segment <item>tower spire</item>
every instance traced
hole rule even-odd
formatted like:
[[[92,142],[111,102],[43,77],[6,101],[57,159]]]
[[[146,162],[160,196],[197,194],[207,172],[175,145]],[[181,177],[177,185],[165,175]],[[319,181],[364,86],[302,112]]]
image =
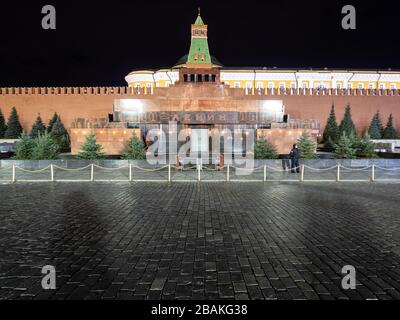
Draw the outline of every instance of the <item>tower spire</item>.
[[[192,35],[190,51],[188,56],[187,65],[188,66],[196,68],[207,67],[212,67],[211,56],[209,51],[208,40],[208,26],[204,24],[204,23],[201,17],[201,10],[199,6],[198,10],[198,14],[197,18],[195,22],[192,26]]]

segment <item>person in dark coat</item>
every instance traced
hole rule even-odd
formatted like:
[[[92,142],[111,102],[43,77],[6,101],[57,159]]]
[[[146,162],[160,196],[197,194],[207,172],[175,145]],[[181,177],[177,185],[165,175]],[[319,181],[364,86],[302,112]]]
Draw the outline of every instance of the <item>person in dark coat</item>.
[[[300,160],[300,152],[297,144],[294,144],[292,149],[290,153],[291,165],[291,172],[294,173],[299,173],[300,171],[299,158]]]
[[[282,166],[284,171],[290,171],[291,169],[291,163],[290,156],[289,154],[285,154],[283,155],[282,156]]]

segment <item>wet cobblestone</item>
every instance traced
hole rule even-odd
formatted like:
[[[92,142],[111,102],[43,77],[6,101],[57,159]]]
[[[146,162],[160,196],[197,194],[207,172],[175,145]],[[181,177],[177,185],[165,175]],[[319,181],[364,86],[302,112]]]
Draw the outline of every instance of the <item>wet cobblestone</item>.
[[[178,183],[170,185],[163,183],[139,183],[131,184],[104,183],[30,184],[0,185],[0,299],[400,299],[400,185],[363,183],[340,184],[332,183],[265,183]],[[41,287],[41,268],[45,265],[55,265],[57,272],[57,290],[44,291]],[[341,268],[346,265],[353,265],[357,271],[357,290],[344,291],[341,287]]]

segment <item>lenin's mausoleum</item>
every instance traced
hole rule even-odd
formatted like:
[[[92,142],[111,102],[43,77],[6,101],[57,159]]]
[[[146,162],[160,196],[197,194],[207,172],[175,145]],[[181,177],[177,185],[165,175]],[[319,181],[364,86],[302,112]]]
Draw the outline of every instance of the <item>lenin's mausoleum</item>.
[[[281,153],[287,153],[303,130],[309,130],[316,139],[321,134],[332,105],[334,104],[338,118],[342,118],[346,104],[351,105],[354,122],[360,132],[364,132],[378,109],[385,119],[393,112],[396,126],[400,128],[400,72],[385,71],[315,70],[284,70],[272,68],[245,69],[224,67],[208,50],[208,28],[199,15],[192,27],[191,49],[171,69],[134,71],[126,76],[127,87],[0,88],[0,106],[6,115],[13,106],[17,108],[23,126],[28,132],[38,114],[47,122],[56,111],[60,115],[71,136],[73,154],[77,153],[87,134],[93,131],[107,154],[120,154],[125,141],[130,139],[133,130],[144,137],[149,130],[157,128],[165,131],[170,121],[176,121],[180,126],[190,130],[221,129],[237,126],[256,129],[257,135],[266,135]]]

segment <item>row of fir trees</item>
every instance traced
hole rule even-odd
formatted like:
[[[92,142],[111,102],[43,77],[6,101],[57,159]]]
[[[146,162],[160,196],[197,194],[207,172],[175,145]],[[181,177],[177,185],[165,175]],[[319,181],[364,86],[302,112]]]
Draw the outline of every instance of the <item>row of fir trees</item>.
[[[337,122],[334,105],[333,104],[323,135],[323,141],[326,148],[333,148],[334,144],[338,142],[341,136],[345,133],[349,137],[352,135],[357,135],[357,131],[352,119],[351,113],[351,109],[350,105],[346,105],[345,113],[343,119],[339,126]],[[373,117],[370,125],[367,132],[371,139],[397,139],[398,137],[397,133],[394,127],[393,115],[390,114],[386,127],[383,126],[381,120],[379,110]]]
[[[30,130],[29,134],[25,133],[19,120],[19,116],[15,107],[12,108],[7,124],[1,109],[0,112],[0,139],[19,139],[16,145],[15,159],[24,160],[57,159],[60,153],[70,151],[70,137],[61,120],[60,116],[56,112],[50,120],[47,126],[43,123],[42,117],[38,115],[35,122]]]
[[[44,133],[39,133],[37,137],[33,138],[28,135],[22,135],[16,146],[16,152],[15,159],[22,160],[54,160],[59,158],[60,151],[61,149],[59,144],[53,139],[49,133],[45,131]],[[82,146],[77,158],[84,160],[94,160],[103,159],[105,155],[104,154],[102,145],[97,143],[95,135],[91,132],[86,138],[85,142]],[[131,139],[127,142],[122,159],[129,160],[141,160],[145,159],[145,144],[134,134]]]
[[[373,158],[377,156],[374,150],[374,143],[370,139],[396,139],[398,136],[394,127],[392,113],[389,117],[386,127],[383,127],[380,117],[379,110],[374,116],[367,131],[362,138],[357,133],[356,128],[352,119],[351,106],[347,105],[345,110],[344,117],[338,126],[334,105],[332,105],[331,111],[325,128],[323,134],[323,142],[326,149],[334,151],[336,158],[345,159],[353,159],[358,157],[363,158]]]
[[[255,141],[254,148],[254,158],[259,160],[270,159],[278,159],[278,153],[275,145],[274,145],[268,141],[265,136],[261,136]],[[298,147],[299,147],[300,155],[301,159],[317,159],[316,151],[317,149],[317,145],[306,131],[304,131],[297,141]]]
[[[103,149],[102,145],[97,143],[95,135],[91,132],[86,138],[86,142],[82,145],[80,153],[78,155],[78,159],[89,160],[93,160],[105,158],[104,157]],[[145,145],[141,139],[134,133],[130,140],[126,143],[125,150],[122,156],[122,159],[127,160],[143,160],[146,158],[145,151]]]

